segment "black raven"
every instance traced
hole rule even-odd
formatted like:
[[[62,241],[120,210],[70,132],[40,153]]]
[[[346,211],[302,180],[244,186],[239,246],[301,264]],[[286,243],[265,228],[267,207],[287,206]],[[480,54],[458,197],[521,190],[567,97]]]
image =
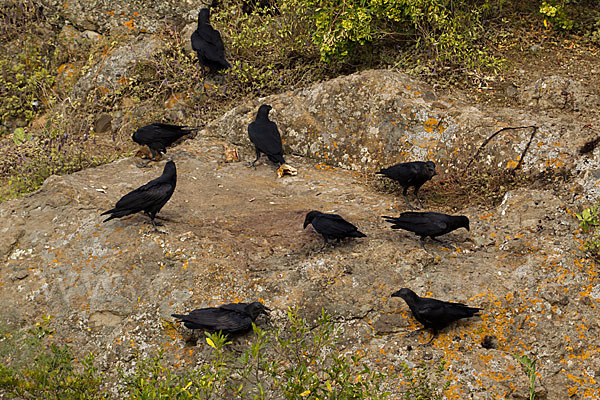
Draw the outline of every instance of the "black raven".
[[[269,120],[268,116],[269,111],[273,108],[269,105],[264,104],[259,107],[255,121],[249,124],[248,129],[249,138],[255,147],[256,153],[256,159],[249,165],[253,167],[255,163],[260,158],[260,154],[263,153],[274,163],[279,164],[284,164],[283,151],[281,137],[275,122]]]
[[[251,303],[232,303],[215,307],[211,307],[194,310],[185,315],[179,314],[172,314],[173,317],[178,319],[178,322],[183,322],[185,327],[192,329],[202,329],[214,331],[220,331],[225,334],[243,333],[251,329],[252,324],[261,313],[265,314],[271,310],[259,302]]]
[[[423,329],[432,329],[433,333],[428,346],[439,331],[451,323],[460,319],[472,317],[482,309],[474,307],[470,307],[460,303],[453,303],[430,298],[424,298],[417,295],[411,290],[407,288],[403,288],[395,292],[390,297],[399,297],[403,298],[409,307],[413,315],[424,327]]]
[[[152,160],[156,160],[160,159],[162,153],[166,153],[166,148],[175,142],[175,141],[191,132],[192,132],[200,128],[189,128],[181,126],[161,123],[155,123],[139,128],[132,136],[133,141],[143,146],[146,145],[151,150]]]
[[[469,230],[469,219],[465,216],[453,216],[441,213],[433,212],[404,212],[398,217],[383,216],[387,221],[393,224],[391,229],[402,229],[413,232],[421,238],[421,245],[424,250],[424,239],[429,236],[434,240],[443,243],[435,237],[443,235],[459,228],[463,227]]]
[[[403,188],[403,196],[406,203],[410,209],[415,209],[408,201],[406,195],[409,187],[414,187],[414,193],[420,208],[423,208],[420,200],[418,196],[418,192],[421,186],[435,175],[435,163],[431,161],[424,162],[422,161],[412,161],[414,162],[400,163],[380,170],[377,174],[383,175],[400,183]]]
[[[315,230],[323,236],[325,243],[323,247],[328,244],[328,238],[335,238],[339,244],[341,239],[348,237],[367,237],[362,232],[358,231],[357,227],[343,219],[342,217],[336,214],[327,214],[312,210],[306,216],[303,227],[305,229],[309,223],[311,224]]]
[[[101,215],[112,214],[102,222],[106,222],[114,218],[119,218],[142,211],[149,216],[156,232],[159,232],[154,221],[156,215],[171,197],[175,189],[177,180],[175,163],[172,161],[168,161],[165,166],[161,176],[130,192],[121,198],[116,204],[114,208],[102,213]]]
[[[198,28],[192,33],[191,38],[192,49],[196,51],[200,64],[209,68],[211,73],[226,69],[232,67],[225,58],[225,54],[224,45],[219,31],[215,30],[210,24],[209,20],[210,12],[208,8],[202,8],[198,15]]]

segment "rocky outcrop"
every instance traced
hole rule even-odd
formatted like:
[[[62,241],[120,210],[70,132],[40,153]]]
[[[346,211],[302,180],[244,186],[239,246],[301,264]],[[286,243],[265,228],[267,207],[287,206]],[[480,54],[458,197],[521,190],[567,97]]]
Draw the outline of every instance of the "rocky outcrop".
[[[582,207],[580,194],[596,195],[581,184],[587,160],[597,160],[597,151],[590,156],[578,156],[577,147],[593,135],[582,135],[582,122],[572,118],[542,116],[509,109],[489,111],[458,99],[442,98],[422,83],[390,71],[367,71],[300,90],[249,102],[208,125],[198,136],[169,151],[178,168],[177,190],[161,212],[167,235],[155,234],[143,214],[102,223],[100,215],[125,193],[161,174],[162,165],[140,169],[132,158],[66,176],[49,178],[38,192],[0,205],[0,295],[3,300],[0,320],[14,326],[26,326],[50,314],[59,338],[67,338],[81,354],[91,350],[99,354],[100,367],[109,374],[139,352],[148,354],[162,347],[172,359],[182,352],[184,329],[167,329],[171,313],[233,301],[263,300],[273,311],[270,324],[281,327],[287,306],[297,306],[310,321],[323,308],[332,314],[345,331],[343,347],[348,353],[363,352],[369,365],[380,367],[445,359],[452,382],[448,399],[517,398],[528,393],[527,381],[513,354],[528,354],[538,359],[538,398],[561,399],[576,394],[585,399],[598,390],[594,375],[600,368],[597,314],[600,284],[595,263],[584,257],[574,212]],[[466,214],[471,220],[471,231],[458,230],[444,237],[456,246],[455,250],[427,241],[428,252],[423,251],[413,234],[392,231],[380,216],[404,212],[404,203],[394,194],[378,190],[370,173],[378,166],[411,159],[433,159],[443,179],[462,171],[487,139],[500,128],[537,125],[538,129],[508,129],[488,141],[467,171],[475,173],[483,168],[514,168],[527,147],[521,168],[550,177],[534,187],[509,190],[499,205],[467,206],[437,203],[422,193],[424,203],[439,211]],[[264,160],[255,171],[240,163],[225,163],[223,153],[226,142],[238,143],[243,161],[251,159],[253,151],[246,137],[246,127],[263,102],[271,104],[289,155],[287,162],[298,169],[298,176],[277,179],[274,167]],[[465,302],[484,309],[480,318],[461,322],[442,332],[430,348],[419,347],[428,337],[404,335],[418,327],[404,303],[388,296],[402,286],[441,299]],[[323,240],[309,229],[301,229],[308,210],[337,211],[369,236],[317,252]],[[575,167],[556,185],[551,184],[563,168]],[[200,346],[191,349],[197,357],[203,353]]]
[[[288,152],[308,156],[339,167],[361,171],[372,171],[380,166],[412,159],[430,159],[439,164],[438,169],[451,173],[466,172],[468,164],[472,172],[482,168],[514,169],[518,167],[534,173],[572,167],[578,148],[593,136],[593,132],[584,130],[585,122],[569,118],[551,117],[510,109],[489,110],[475,107],[460,100],[437,96],[430,87],[398,72],[378,70],[359,73],[284,94],[260,99],[230,111],[207,127],[207,134],[249,146],[246,128],[262,102],[273,105],[272,118],[279,124]]]
[[[116,32],[152,33],[157,32],[164,21],[168,21],[175,25],[193,21],[197,18],[197,12],[211,2],[200,0],[172,1],[156,1],[151,4],[143,0],[71,0],[67,1],[59,0],[41,0],[45,12],[51,16],[58,14],[60,18],[68,21],[78,29],[96,31],[101,33]]]

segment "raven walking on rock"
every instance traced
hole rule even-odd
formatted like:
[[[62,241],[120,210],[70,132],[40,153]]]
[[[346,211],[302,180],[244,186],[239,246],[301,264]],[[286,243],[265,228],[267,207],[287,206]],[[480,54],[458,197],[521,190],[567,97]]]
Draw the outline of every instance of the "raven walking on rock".
[[[339,244],[341,239],[348,237],[367,237],[364,233],[360,232],[357,227],[343,219],[342,217],[336,214],[328,214],[317,211],[311,211],[306,215],[303,227],[305,229],[310,223],[316,231],[323,236],[325,242],[323,247],[328,244],[328,238],[336,239]]]
[[[256,159],[249,165],[253,167],[255,163],[260,157],[262,152],[268,157],[270,161],[279,165],[284,164],[282,141],[279,131],[275,122],[269,120],[269,112],[273,108],[269,105],[264,104],[259,107],[255,121],[249,124],[248,129],[249,138],[255,147],[256,155]]]
[[[142,211],[149,216],[156,232],[159,232],[154,221],[156,215],[171,197],[175,189],[177,180],[175,163],[172,161],[168,161],[165,166],[161,176],[134,190],[125,195],[118,201],[113,209],[104,212],[100,215],[112,214],[102,222],[106,222],[114,218],[119,218]]]
[[[481,310],[480,308],[472,307],[459,303],[448,302],[430,298],[419,297],[416,293],[407,288],[403,288],[398,291],[393,293],[390,297],[400,297],[405,300],[416,320],[420,322],[424,327],[423,329],[431,329],[433,334],[427,345],[429,345],[440,330],[444,328],[453,322],[465,318],[469,318],[475,315]]]
[[[401,229],[413,232],[421,238],[421,245],[425,250],[424,243],[424,239],[429,236],[435,241],[443,243],[435,237],[440,236],[462,227],[469,229],[469,219],[465,216],[453,216],[441,213],[433,212],[404,212],[398,217],[383,216],[387,222],[394,224],[390,227],[393,229]]]
[[[189,128],[181,126],[162,123],[154,123],[140,128],[132,136],[133,141],[143,146],[147,145],[151,152],[152,160],[156,161],[160,159],[161,155],[167,152],[166,148],[182,137],[201,128]]]
[[[410,209],[415,209],[408,201],[406,195],[409,187],[414,187],[414,193],[420,208],[424,208],[418,196],[418,192],[421,186],[435,175],[435,163],[431,161],[424,162],[422,161],[414,161],[412,162],[400,163],[387,168],[382,169],[376,174],[383,175],[400,183],[403,188],[403,196],[406,203]]]
[[[271,310],[258,301],[251,303],[232,303],[215,307],[211,307],[193,310],[187,314],[172,314],[173,317],[178,319],[178,322],[183,322],[185,327],[193,330],[200,329],[214,331],[219,331],[225,334],[233,334],[246,332],[251,329],[253,323],[260,314],[265,314]]]

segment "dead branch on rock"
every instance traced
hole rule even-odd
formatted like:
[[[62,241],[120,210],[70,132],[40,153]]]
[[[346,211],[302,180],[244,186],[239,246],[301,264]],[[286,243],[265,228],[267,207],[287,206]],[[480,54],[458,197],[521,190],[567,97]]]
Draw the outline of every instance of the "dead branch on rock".
[[[525,148],[522,153],[518,163],[511,171],[512,172],[516,171],[517,169],[521,167],[523,160],[538,129],[538,126],[533,125],[531,126],[509,127],[505,127],[499,130],[494,133],[483,142],[467,165],[464,171],[466,171],[477,157],[484,147],[495,137],[502,132],[508,130],[513,130],[522,129],[533,128],[533,131]]]

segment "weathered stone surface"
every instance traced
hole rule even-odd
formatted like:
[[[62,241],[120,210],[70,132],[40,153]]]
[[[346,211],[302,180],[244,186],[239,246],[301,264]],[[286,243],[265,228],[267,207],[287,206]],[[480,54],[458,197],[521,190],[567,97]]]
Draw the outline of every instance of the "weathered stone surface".
[[[80,30],[90,30],[105,33],[111,31],[121,31],[130,33],[141,32],[153,33],[159,30],[161,25],[165,20],[172,24],[179,24],[185,21],[190,22],[196,19],[198,11],[211,2],[200,0],[189,0],[181,1],[163,0],[153,1],[151,7],[146,0],[70,0],[66,2],[62,0],[40,0],[44,6],[44,11],[52,15],[57,13]]]
[[[438,164],[437,170],[443,173],[459,173],[475,171],[483,167],[514,169],[525,151],[522,169],[537,172],[573,167],[578,147],[594,135],[584,129],[585,122],[566,118],[552,118],[510,109],[485,110],[462,102],[458,99],[439,98],[430,87],[397,72],[379,70],[362,72],[284,94],[256,100],[229,112],[206,128],[209,135],[226,138],[235,143],[249,145],[247,126],[255,116],[258,106],[264,102],[273,106],[270,116],[278,123],[287,151],[315,158],[332,165],[355,170],[372,171],[381,166],[403,161],[430,159]],[[505,127],[523,128],[506,130],[494,137],[480,152],[467,171],[467,165],[484,142],[496,132]],[[531,126],[537,126],[535,133]]]
[[[598,111],[600,108],[600,94],[597,92],[597,88],[588,88],[583,84],[572,79],[565,78],[561,76],[550,76],[539,80],[524,88],[519,93],[519,100],[525,105],[551,111],[568,111],[583,112]]]
[[[540,398],[563,399],[575,394],[590,399],[599,391],[593,371],[600,371],[600,339],[596,315],[600,299],[597,264],[584,258],[573,210],[582,208],[580,181],[587,165],[574,146],[588,139],[575,130],[582,124],[575,119],[539,117],[512,110],[490,111],[449,99],[441,99],[426,86],[390,71],[369,71],[290,93],[258,100],[230,112],[169,153],[178,166],[178,186],[172,199],[161,212],[168,235],[155,234],[142,214],[103,223],[99,214],[113,206],[120,196],[159,175],[163,165],[140,169],[132,158],[66,176],[49,178],[36,194],[0,205],[0,274],[1,320],[25,326],[50,313],[59,337],[68,337],[78,352],[99,352],[102,369],[109,374],[139,351],[148,354],[162,347],[170,358],[178,358],[189,332],[167,328],[171,313],[232,301],[263,300],[273,311],[270,324],[282,327],[287,306],[297,306],[311,322],[325,308],[344,328],[343,348],[349,353],[363,351],[370,366],[401,368],[402,363],[446,361],[453,385],[447,397],[462,399],[526,397],[528,381],[512,354],[530,354],[538,359]],[[370,171],[381,164],[430,157],[443,167],[439,173],[448,176],[459,171],[485,139],[501,126],[521,126],[527,123],[541,126],[522,167],[552,175],[560,166],[548,160],[560,159],[568,166],[576,166],[560,185],[545,185],[509,191],[498,206],[469,207],[457,211],[471,218],[471,231],[459,230],[444,237],[458,248],[452,249],[427,241],[428,252],[423,251],[413,233],[391,231],[380,216],[404,211],[404,203],[392,194],[379,192],[361,175],[338,166]],[[481,317],[459,322],[441,332],[429,349],[418,345],[429,339],[429,333],[406,335],[419,327],[402,301],[388,296],[400,287],[410,287],[419,294],[483,307]],[[244,166],[254,155],[245,131],[260,102],[271,103],[286,146],[288,163],[298,169],[297,176],[276,178],[275,167],[263,159],[255,171]],[[316,252],[323,240],[310,229],[302,230],[304,215],[311,209],[340,213],[369,236]],[[527,130],[492,139],[474,167],[504,168],[523,149],[532,132]],[[241,162],[225,163],[223,139],[239,144]],[[480,344],[487,335],[495,338],[495,347],[489,350]],[[202,357],[204,347],[196,345],[193,356]],[[451,204],[436,210],[450,212]],[[289,155],[290,150],[309,157]]]
[[[141,61],[149,59],[154,54],[164,48],[165,44],[159,39],[155,37],[142,35],[134,39],[128,44],[113,50],[106,54],[102,54],[101,59],[83,76],[79,80],[73,89],[73,93],[76,98],[84,99],[91,90],[96,88],[105,93],[112,91],[126,84],[128,78],[127,74],[129,70]]]

